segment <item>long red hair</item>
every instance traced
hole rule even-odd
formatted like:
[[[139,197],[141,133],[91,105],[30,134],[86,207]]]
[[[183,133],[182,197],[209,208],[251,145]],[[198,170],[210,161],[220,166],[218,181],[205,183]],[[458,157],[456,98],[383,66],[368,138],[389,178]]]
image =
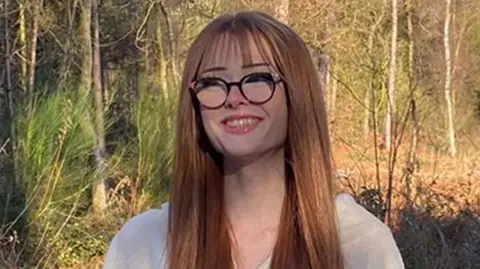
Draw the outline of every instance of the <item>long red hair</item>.
[[[223,170],[221,156],[213,149],[204,132],[195,100],[187,89],[189,84],[200,72],[205,61],[217,51],[221,37],[230,36],[243,50],[244,58],[248,57],[248,40],[251,36],[264,56],[269,53],[286,86],[288,113],[288,129],[285,147],[286,191],[278,235],[273,254],[271,269],[343,269],[343,264],[335,213],[331,153],[325,107],[321,85],[316,70],[306,46],[300,37],[290,28],[268,15],[257,12],[242,12],[232,15],[224,15],[212,21],[197,37],[190,48],[185,64],[178,106],[176,144],[172,181],[170,193],[169,232],[167,243],[168,269],[233,269],[231,238],[228,222],[225,216],[223,198]]]

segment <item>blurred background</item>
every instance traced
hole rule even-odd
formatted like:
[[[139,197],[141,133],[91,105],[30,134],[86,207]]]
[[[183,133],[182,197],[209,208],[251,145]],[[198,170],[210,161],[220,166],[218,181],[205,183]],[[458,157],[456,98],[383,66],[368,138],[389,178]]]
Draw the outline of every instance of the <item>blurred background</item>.
[[[366,208],[391,227],[408,269],[480,268],[480,0],[133,0],[0,0],[0,268],[101,268],[104,255],[113,236],[128,219],[151,208],[157,208],[167,201],[175,123],[174,118],[179,83],[187,48],[201,29],[216,16],[228,11],[259,10],[271,14],[292,27],[307,43],[323,81],[340,191],[351,193]]]

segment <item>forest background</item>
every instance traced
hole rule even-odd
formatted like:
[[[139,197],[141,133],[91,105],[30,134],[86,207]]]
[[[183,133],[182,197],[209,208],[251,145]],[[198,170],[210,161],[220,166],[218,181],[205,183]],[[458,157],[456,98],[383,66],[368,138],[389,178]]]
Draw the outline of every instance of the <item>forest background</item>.
[[[204,25],[223,12],[246,10],[259,10],[269,13],[294,28],[307,43],[323,80],[338,179],[342,191],[350,192],[366,208],[391,227],[408,269],[480,268],[480,1],[472,0],[138,0],[0,0],[0,268],[101,268],[104,255],[113,236],[129,218],[167,201],[175,123],[174,119],[180,76],[187,48]]]

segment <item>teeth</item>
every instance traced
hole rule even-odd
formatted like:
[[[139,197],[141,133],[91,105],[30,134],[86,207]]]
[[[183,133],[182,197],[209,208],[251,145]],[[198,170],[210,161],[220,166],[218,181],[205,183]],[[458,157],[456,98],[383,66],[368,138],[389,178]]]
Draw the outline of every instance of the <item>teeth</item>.
[[[254,118],[244,118],[246,119],[242,119],[230,120],[226,122],[226,125],[230,127],[245,127],[254,124],[258,122],[258,119]]]

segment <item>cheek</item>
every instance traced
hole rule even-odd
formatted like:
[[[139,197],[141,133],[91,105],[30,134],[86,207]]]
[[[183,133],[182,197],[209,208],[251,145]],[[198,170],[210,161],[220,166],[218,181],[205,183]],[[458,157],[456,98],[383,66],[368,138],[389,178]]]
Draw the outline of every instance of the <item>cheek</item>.
[[[287,134],[288,120],[288,109],[286,99],[283,90],[277,93],[274,98],[272,98],[271,102],[267,103],[264,108],[265,111],[269,116],[271,120],[271,124],[268,136],[274,138],[276,143],[281,142],[285,140]]]
[[[287,135],[288,121],[288,110],[286,104],[282,104],[281,109],[278,111],[278,115],[276,121],[277,126],[276,126],[281,140],[285,140]]]
[[[202,110],[201,113],[201,117],[203,126],[208,137],[212,142],[219,132],[220,130],[218,124],[216,124],[218,116],[214,111]]]
[[[277,92],[274,97],[268,105],[268,112],[270,116],[274,118],[277,124],[287,125],[288,115],[288,110],[286,98],[284,90],[282,89],[282,90]]]

